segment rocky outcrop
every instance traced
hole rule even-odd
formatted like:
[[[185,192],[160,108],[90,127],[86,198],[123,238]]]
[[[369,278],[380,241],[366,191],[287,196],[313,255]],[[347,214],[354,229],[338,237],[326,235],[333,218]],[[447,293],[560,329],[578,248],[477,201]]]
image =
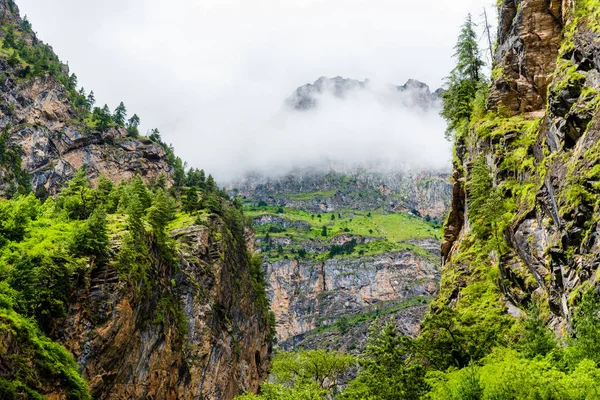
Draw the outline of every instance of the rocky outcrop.
[[[501,41],[495,67],[504,69],[504,76],[496,79],[490,102],[491,108],[509,107],[513,112],[526,113],[514,118],[497,118],[493,121],[497,129],[487,136],[482,135],[476,126],[464,143],[465,151],[458,153],[460,161],[457,165],[452,216],[446,228],[446,243],[444,253],[447,269],[469,271],[459,255],[471,252],[472,241],[463,239],[472,231],[467,217],[462,225],[460,215],[468,214],[470,203],[468,188],[461,182],[464,175],[468,181],[474,160],[484,158],[493,174],[494,184],[502,189],[507,201],[514,202],[514,216],[502,234],[508,249],[501,254],[491,253],[488,257],[499,264],[500,278],[498,284],[513,316],[522,313],[533,298],[547,307],[549,324],[559,333],[567,332],[573,310],[584,291],[597,286],[600,242],[600,197],[598,164],[600,160],[600,58],[600,37],[597,27],[600,9],[592,2],[553,2],[532,0],[519,2],[504,1],[501,10]],[[526,155],[526,163],[511,167],[510,161],[516,151]],[[505,78],[516,71],[522,73],[510,88],[504,85]],[[451,299],[460,295],[457,286],[446,289]],[[518,33],[517,37],[509,39],[508,32]],[[512,188],[528,188],[519,193]]]
[[[230,186],[231,191],[239,196],[250,198],[257,204],[264,203],[269,205],[299,209],[314,213],[333,212],[342,209],[369,211],[382,207],[388,211],[413,213],[425,217],[429,217],[441,221],[446,217],[452,192],[452,186],[448,179],[448,175],[442,172],[394,172],[382,173],[359,170],[344,171],[311,169],[297,171],[280,178],[272,178],[261,176],[248,176]]]
[[[178,243],[178,268],[173,268],[163,262],[153,253],[154,263],[150,278],[152,287],[149,293],[141,294],[111,266],[91,269],[80,279],[81,283],[72,296],[67,319],[56,322],[53,334],[74,356],[89,383],[93,398],[101,399],[144,398],[179,399],[230,399],[246,391],[256,391],[270,368],[270,340],[266,311],[256,306],[255,295],[250,282],[248,259],[244,240],[227,239],[227,227],[218,217],[213,217],[208,226],[192,226],[171,233]]]
[[[285,102],[286,106],[293,110],[300,111],[306,111],[316,109],[319,105],[320,97],[324,95],[330,95],[338,99],[345,99],[354,94],[371,90],[375,90],[369,80],[361,81],[351,79],[347,79],[339,76],[334,78],[321,77],[312,84],[307,84],[298,88]],[[395,96],[397,100],[401,100],[403,104],[424,109],[429,109],[439,104],[440,96],[443,91],[439,89],[432,93],[427,84],[410,78],[407,83],[401,86],[388,85],[382,89],[378,88],[380,96],[386,97]]]
[[[64,84],[51,73],[32,78],[26,78],[32,67],[28,65],[14,64],[4,57],[0,57],[0,129],[7,148],[15,149],[20,158],[19,163],[23,171],[28,174],[34,191],[43,189],[53,195],[79,169],[85,165],[91,178],[95,178],[102,173],[116,182],[128,179],[138,174],[147,182],[164,174],[169,180],[172,170],[165,149],[160,145],[143,138],[130,137],[126,129],[119,127],[101,130],[86,126],[71,99]],[[31,29],[25,29],[16,4],[11,1],[0,1],[0,13],[3,27],[11,26],[22,40],[34,48],[42,45]],[[11,195],[16,189],[18,178],[13,172],[14,165],[2,165],[5,161],[3,155],[0,159],[0,195]],[[61,77],[69,77],[68,66],[62,65]],[[7,33],[2,29],[0,37]]]
[[[568,1],[528,0],[503,0],[500,5],[499,16],[498,45],[494,62],[494,74],[498,76],[493,83],[489,101],[490,107],[495,110],[507,111],[513,114],[520,114],[542,110],[546,102],[546,90],[551,80],[562,37],[562,31],[571,6]]]
[[[280,347],[293,348],[301,344],[305,338],[305,334],[321,326],[331,325],[343,318],[349,318],[359,315],[374,314],[370,319],[372,323],[378,304],[380,311],[387,310],[400,303],[407,302],[411,303],[414,299],[433,297],[437,292],[439,273],[434,256],[430,258],[419,256],[410,251],[402,251],[369,257],[351,257],[330,259],[320,262],[311,261],[283,260],[265,263],[265,266],[270,285],[268,293],[271,300],[271,307],[277,318],[277,336]],[[408,320],[403,320],[403,333],[414,335],[418,330],[419,324],[424,313],[417,312],[417,316]],[[369,323],[364,323],[361,329],[365,335],[351,336],[347,346],[365,341]]]

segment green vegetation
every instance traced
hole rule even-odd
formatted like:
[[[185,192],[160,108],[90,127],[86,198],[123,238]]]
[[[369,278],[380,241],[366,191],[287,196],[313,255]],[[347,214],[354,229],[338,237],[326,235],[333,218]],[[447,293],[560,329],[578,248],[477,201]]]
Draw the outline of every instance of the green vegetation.
[[[413,250],[419,255],[431,258],[431,254],[419,247],[405,242],[412,239],[441,238],[435,223],[404,213],[365,212],[353,210],[342,210],[331,213],[315,215],[304,211],[289,208],[281,209],[277,207],[259,206],[261,207],[245,207],[245,215],[256,220],[266,216],[275,218],[275,223],[254,226],[258,237],[263,238],[262,249],[272,262],[283,257],[327,259],[326,258],[362,255],[374,255],[392,251]],[[307,253],[304,246],[307,242],[324,241],[329,250],[325,253]],[[339,245],[328,245],[331,239],[344,235],[350,236],[349,240]],[[292,244],[284,246],[282,253],[275,243],[278,238],[291,240]],[[373,238],[367,243],[362,243],[361,238]],[[285,229],[283,225],[291,226]]]
[[[463,26],[455,48],[457,64],[446,81],[447,89],[442,96],[443,100],[443,107],[442,116],[448,121],[448,126],[445,136],[449,139],[454,135],[460,136],[464,134],[473,113],[474,104],[479,90],[486,90],[487,84],[481,70],[484,64],[480,57],[478,45],[478,39],[470,13]]]
[[[175,326],[182,336],[187,329],[173,277],[178,268],[175,251],[179,245],[168,233],[170,229],[201,223],[206,224],[208,215],[215,213],[220,223],[213,227],[213,235],[227,250],[221,256],[225,264],[244,274],[253,288],[255,307],[263,312],[265,324],[270,321],[269,329],[274,330],[274,325],[265,291],[265,281],[260,260],[251,257],[247,250],[244,235],[245,220],[239,202],[230,202],[225,194],[213,183],[207,186],[200,182],[193,192],[189,188],[167,190],[162,178],[146,186],[140,177],[115,185],[102,175],[93,185],[82,168],[56,197],[40,200],[32,194],[17,196],[10,200],[0,200],[0,337],[9,347],[0,346],[0,359],[8,361],[0,372],[0,396],[40,398],[42,385],[65,389],[71,398],[90,398],[85,382],[80,377],[77,364],[62,347],[47,338],[66,315],[70,298],[89,277],[90,272],[98,268],[115,269],[135,294],[134,301],[150,304],[147,322],[167,327]],[[197,198],[195,202],[187,202],[186,211],[180,211],[183,202],[175,200],[192,192]],[[172,284],[157,288],[164,280]]]
[[[260,396],[249,394],[236,397],[237,400],[252,400],[256,399],[277,400],[317,400],[322,399],[335,393],[335,387],[338,377],[356,363],[355,357],[333,352],[327,352],[323,350],[314,350],[298,352],[278,353],[274,357],[270,382],[262,385],[261,390],[264,394]]]

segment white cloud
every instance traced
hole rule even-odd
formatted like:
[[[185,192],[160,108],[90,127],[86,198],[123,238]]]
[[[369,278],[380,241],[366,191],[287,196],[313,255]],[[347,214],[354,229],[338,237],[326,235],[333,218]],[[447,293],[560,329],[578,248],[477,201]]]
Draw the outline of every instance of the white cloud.
[[[338,111],[333,105],[327,112],[340,112],[336,122],[325,128],[317,118],[299,121],[288,119],[280,129],[272,129],[273,117],[281,107],[281,102],[297,87],[323,76],[340,76],[401,84],[411,77],[437,87],[452,66],[453,48],[460,25],[469,11],[478,17],[484,5],[491,6],[490,0],[331,0],[170,0],[107,0],[102,2],[75,0],[16,0],[23,14],[27,14],[42,39],[52,44],[61,58],[68,62],[85,89],[94,89],[97,99],[114,107],[122,99],[131,111],[141,116],[143,129],[158,127],[166,140],[173,143],[179,155],[191,165],[201,167],[224,177],[250,158],[265,160],[287,157],[276,152],[299,141],[298,135],[332,136],[339,147],[350,153],[365,146],[365,134],[378,128],[379,153],[393,153],[398,142],[381,135],[396,135],[404,127],[413,132],[420,129],[422,122],[388,112],[362,101],[348,104]],[[431,127],[441,123],[437,117],[430,116]],[[290,143],[280,143],[281,137],[290,137]],[[267,152],[248,155],[248,149]],[[416,137],[405,137],[403,143],[414,141]],[[443,125],[436,140],[442,140]],[[311,133],[301,132],[301,128],[311,129]],[[376,154],[377,147],[368,150]],[[322,148],[317,142],[313,149]]]

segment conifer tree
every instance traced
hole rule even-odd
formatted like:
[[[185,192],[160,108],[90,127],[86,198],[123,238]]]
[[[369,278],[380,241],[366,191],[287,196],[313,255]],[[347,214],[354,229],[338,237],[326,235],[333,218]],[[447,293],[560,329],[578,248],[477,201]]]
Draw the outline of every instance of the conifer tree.
[[[88,95],[86,101],[88,111],[93,109],[92,108],[94,107],[95,103],[95,95],[93,89]]]
[[[206,192],[209,193],[213,193],[218,191],[218,187],[212,175],[209,175],[206,181]]]
[[[446,81],[447,89],[442,96],[443,100],[443,109],[441,115],[447,120],[448,124],[445,136],[449,139],[456,133],[461,134],[469,121],[473,110],[473,102],[476,96],[477,91],[485,82],[483,78],[481,69],[485,65],[481,58],[477,41],[477,36],[474,29],[475,25],[472,20],[470,13],[462,27],[456,47],[455,48],[456,52],[454,56],[457,60],[457,64]]]
[[[173,220],[175,216],[175,205],[172,198],[162,189],[158,189],[152,202],[152,206],[148,209],[147,216],[148,221],[152,227],[155,234],[160,242],[164,242],[166,235],[165,229],[169,222]]]
[[[186,191],[186,195],[183,201],[183,208],[185,212],[191,213],[199,209],[200,205],[198,197],[198,189],[194,186],[189,186]]]
[[[140,119],[138,115],[134,114],[128,121],[126,127],[130,135],[135,137],[139,136],[139,132],[138,128],[140,123]]]
[[[127,110],[123,102],[120,102],[120,103],[115,110],[113,114],[112,119],[115,124],[119,126],[124,126],[126,118]]]

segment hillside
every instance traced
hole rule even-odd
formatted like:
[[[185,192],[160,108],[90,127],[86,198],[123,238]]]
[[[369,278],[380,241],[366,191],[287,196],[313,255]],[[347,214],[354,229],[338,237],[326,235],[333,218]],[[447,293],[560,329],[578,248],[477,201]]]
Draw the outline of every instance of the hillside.
[[[267,375],[270,364],[273,329],[260,262],[253,255],[252,231],[246,226],[241,207],[216,186],[214,179],[197,170],[184,171],[182,162],[154,129],[147,138],[138,133],[139,116],[128,117],[123,103],[114,109],[94,107],[93,95],[78,87],[76,78],[47,45],[38,40],[29,22],[20,18],[17,6],[12,0],[1,0],[0,61],[0,298],[0,399],[48,399],[184,398],[231,399],[247,390],[255,392]]]
[[[77,76],[60,60],[51,47],[38,39],[29,22],[21,19],[17,5],[11,0],[0,1],[2,23],[0,34],[0,124],[2,131],[0,142],[0,195],[7,197],[32,189],[40,195],[55,194],[84,164],[93,180],[103,173],[115,182],[132,178],[138,173],[146,183],[163,175],[172,179],[176,168],[182,170],[182,163],[173,155],[173,150],[160,141],[160,135],[141,137],[138,132],[139,118],[126,119],[126,108],[120,109],[118,118],[112,119],[112,110],[106,106],[96,106],[93,92],[87,93],[77,85]]]
[[[283,178],[248,177],[237,187],[229,189],[245,204],[245,215],[251,217],[256,234],[255,246],[264,260],[264,269],[269,282],[268,294],[276,317],[278,348],[286,351],[303,348],[339,350],[355,353],[360,352],[366,344],[369,326],[379,317],[394,317],[404,334],[415,336],[429,303],[438,291],[441,234],[439,222],[447,209],[450,196],[450,185],[441,173],[378,173],[362,171],[347,174],[333,170],[327,173],[313,169],[290,174]]]

